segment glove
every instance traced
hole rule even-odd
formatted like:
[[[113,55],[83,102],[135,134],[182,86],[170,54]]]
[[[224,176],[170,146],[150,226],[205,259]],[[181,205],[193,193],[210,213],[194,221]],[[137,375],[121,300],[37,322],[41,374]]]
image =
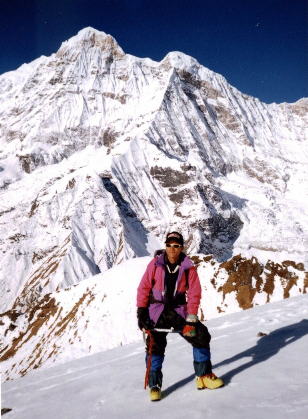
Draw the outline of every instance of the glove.
[[[184,327],[182,332],[183,336],[188,337],[195,337],[196,335],[196,330],[195,326],[198,320],[197,316],[189,314],[186,318],[186,323]]]
[[[153,323],[149,316],[149,311],[147,307],[139,307],[137,308],[137,312],[138,326],[140,330],[146,329],[144,330],[149,330],[153,328]]]
[[[195,337],[196,335],[196,331],[195,326],[187,325],[187,323],[184,327],[182,332],[183,336],[188,337]]]

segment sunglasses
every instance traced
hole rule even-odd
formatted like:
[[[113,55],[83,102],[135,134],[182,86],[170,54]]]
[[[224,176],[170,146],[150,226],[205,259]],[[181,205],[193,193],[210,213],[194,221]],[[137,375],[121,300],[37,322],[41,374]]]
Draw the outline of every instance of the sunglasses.
[[[166,244],[166,247],[170,247],[175,248],[177,249],[183,247],[181,245],[175,244]]]

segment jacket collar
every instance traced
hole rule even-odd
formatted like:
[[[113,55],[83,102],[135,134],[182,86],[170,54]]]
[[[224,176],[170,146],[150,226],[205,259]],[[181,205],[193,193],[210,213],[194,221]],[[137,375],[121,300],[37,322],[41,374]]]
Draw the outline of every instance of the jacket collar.
[[[189,257],[185,255],[185,257],[183,261],[181,262],[180,267],[181,269],[186,270],[192,267],[193,265],[193,263]],[[165,252],[164,252],[158,256],[156,262],[155,261],[156,266],[165,266],[165,259],[164,261]]]

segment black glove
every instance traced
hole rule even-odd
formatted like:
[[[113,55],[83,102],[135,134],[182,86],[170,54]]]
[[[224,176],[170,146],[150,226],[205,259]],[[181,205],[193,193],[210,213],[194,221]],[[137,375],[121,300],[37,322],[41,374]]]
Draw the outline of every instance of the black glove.
[[[149,316],[149,311],[147,307],[138,307],[137,310],[138,327],[142,330],[145,329],[145,330],[149,330],[153,328],[153,323]]]

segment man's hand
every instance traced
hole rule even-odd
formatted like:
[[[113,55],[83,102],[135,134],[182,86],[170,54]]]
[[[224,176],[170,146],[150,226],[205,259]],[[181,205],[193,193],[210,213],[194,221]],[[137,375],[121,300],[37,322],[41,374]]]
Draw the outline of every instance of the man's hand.
[[[195,326],[198,320],[197,316],[189,314],[186,318],[186,323],[184,327],[182,332],[183,336],[188,337],[195,337],[196,335],[196,330]]]
[[[147,307],[138,307],[137,310],[137,312],[138,326],[140,330],[149,330],[153,328],[153,323],[149,316],[149,311]]]

